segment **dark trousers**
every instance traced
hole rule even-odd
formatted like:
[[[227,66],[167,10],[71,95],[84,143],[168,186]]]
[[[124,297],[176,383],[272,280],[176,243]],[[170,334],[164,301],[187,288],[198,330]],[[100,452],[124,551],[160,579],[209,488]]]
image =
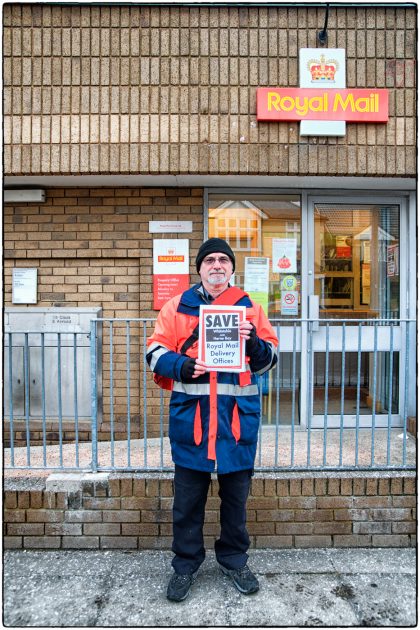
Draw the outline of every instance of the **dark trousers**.
[[[206,500],[211,478],[211,473],[198,471],[175,465],[173,519],[173,542],[172,549],[175,555],[171,564],[177,574],[190,574],[195,572],[204,561],[205,555],[203,532]],[[215,544],[216,560],[227,569],[238,569],[246,564],[248,557],[247,552],[250,543],[246,525],[246,503],[249,491],[252,469],[218,475],[219,488],[221,533]]]

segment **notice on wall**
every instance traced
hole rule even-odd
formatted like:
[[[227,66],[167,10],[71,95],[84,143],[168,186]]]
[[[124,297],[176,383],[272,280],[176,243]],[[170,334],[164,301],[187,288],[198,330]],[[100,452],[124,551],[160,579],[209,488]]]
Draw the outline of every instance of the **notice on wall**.
[[[245,272],[244,289],[249,295],[252,300],[262,306],[265,313],[268,313],[269,276],[269,258],[263,257],[245,257]]]
[[[297,273],[297,238],[273,238],[272,243],[272,255],[273,265],[272,269],[274,273]]]
[[[14,268],[12,278],[12,304],[37,304],[37,269],[18,268]]]
[[[160,310],[165,303],[170,299],[188,289],[190,284],[189,271],[189,239],[155,239],[153,242],[153,310]]]
[[[209,305],[201,305],[200,309],[199,322],[199,359],[204,361],[209,371],[218,371],[241,372],[245,371],[245,340],[240,337],[239,324],[246,319],[246,307]]]

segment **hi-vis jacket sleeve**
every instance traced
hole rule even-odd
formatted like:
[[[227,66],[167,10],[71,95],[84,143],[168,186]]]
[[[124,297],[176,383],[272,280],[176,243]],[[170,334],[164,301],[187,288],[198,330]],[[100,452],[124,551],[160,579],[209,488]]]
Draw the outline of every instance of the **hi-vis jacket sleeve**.
[[[250,366],[251,372],[258,374],[262,374],[272,368],[277,362],[277,354],[276,349],[278,345],[278,339],[272,326],[260,305],[253,302],[253,306],[247,319],[253,323],[256,329],[257,338],[257,342],[249,353]]]
[[[147,350],[146,359],[152,371],[157,374],[170,378],[176,381],[181,381],[181,368],[187,357],[177,352],[177,348],[182,346],[183,341],[178,338],[177,321],[177,307],[181,296],[177,296],[169,301],[163,306],[158,315],[154,331],[147,341]]]

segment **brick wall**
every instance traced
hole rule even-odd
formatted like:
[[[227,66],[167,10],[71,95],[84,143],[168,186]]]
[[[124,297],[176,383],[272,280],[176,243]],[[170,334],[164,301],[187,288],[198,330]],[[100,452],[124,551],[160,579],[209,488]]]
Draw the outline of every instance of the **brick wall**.
[[[192,282],[198,281],[194,263],[196,253],[203,239],[203,189],[101,188],[48,188],[46,192],[46,203],[6,204],[4,208],[4,272],[5,306],[12,305],[12,269],[16,267],[38,268],[38,307],[101,306],[104,318],[155,318],[158,312],[152,310],[152,262],[153,238],[190,238],[190,276]],[[118,439],[127,435],[126,330],[125,324],[115,324],[113,337],[114,401],[114,438]],[[132,324],[130,330],[130,390],[131,438],[142,437],[140,422],[143,401],[141,397],[143,338],[140,324]],[[99,432],[99,440],[110,439],[110,369],[109,326],[103,326],[103,420]],[[193,234],[149,234],[149,220],[192,220]],[[159,389],[151,387],[149,392],[148,437],[159,435]],[[16,446],[26,444],[26,428],[24,423],[16,420],[14,424]],[[41,423],[31,422],[31,436],[34,442],[42,443]],[[57,442],[57,422],[47,424],[47,442]],[[64,427],[63,441],[74,441],[74,434],[70,423]],[[80,440],[89,439],[90,432],[85,427],[80,434]],[[5,422],[5,438],[8,439],[8,421]],[[151,334],[152,327],[148,325],[147,334]]]
[[[248,503],[248,528],[253,548],[319,547],[400,547],[416,545],[416,481],[413,473],[280,473],[255,475]],[[30,490],[30,482],[6,481],[4,497],[4,548],[9,549],[109,549],[113,548],[144,549],[171,548],[172,477],[169,473],[149,475],[114,474],[95,477],[86,475],[66,487],[66,481],[55,481],[49,490],[49,482],[37,480]],[[211,549],[220,529],[218,487],[217,481],[213,480],[209,492],[204,532],[206,546]]]
[[[152,316],[152,242],[148,224],[149,220],[192,220],[194,232],[188,236],[190,241],[191,273],[195,274],[194,258],[203,236],[203,189],[169,188],[165,189],[145,188],[47,188],[46,203],[4,204],[5,304],[11,303],[11,266],[35,266],[39,267],[39,306],[102,306],[105,317],[138,317],[140,312],[146,317]],[[185,238],[182,234],[154,235],[166,238]]]
[[[325,20],[325,7],[211,7],[79,6],[9,3],[3,6],[4,102],[4,167],[6,175],[117,173],[175,173],[220,174],[413,176],[416,172],[416,84],[416,8],[372,7],[330,7],[328,25],[328,46],[346,48],[348,88],[388,88],[390,92],[390,121],[386,124],[348,124],[345,138],[300,138],[297,122],[256,123],[256,88],[266,86],[298,86],[298,49],[317,46],[317,34]]]

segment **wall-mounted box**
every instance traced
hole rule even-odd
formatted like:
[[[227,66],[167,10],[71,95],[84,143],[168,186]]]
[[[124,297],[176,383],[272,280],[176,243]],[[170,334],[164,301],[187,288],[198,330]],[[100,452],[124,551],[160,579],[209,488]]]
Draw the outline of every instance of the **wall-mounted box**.
[[[3,191],[3,195],[4,203],[24,203],[37,202],[41,203],[45,202],[46,197],[45,190],[39,189],[11,189]]]
[[[42,419],[44,416],[49,419],[75,419],[91,419],[91,413],[90,321],[101,316],[102,309],[98,307],[75,307],[71,308],[51,307],[6,307],[4,321],[4,419]],[[102,403],[102,331],[98,325],[97,354],[98,411],[101,417]]]

